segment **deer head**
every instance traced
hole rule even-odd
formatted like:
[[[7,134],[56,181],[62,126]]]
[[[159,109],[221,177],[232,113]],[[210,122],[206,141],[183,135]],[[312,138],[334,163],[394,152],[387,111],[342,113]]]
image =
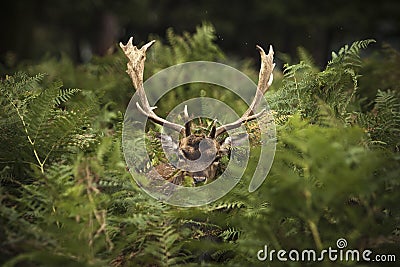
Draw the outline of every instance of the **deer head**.
[[[170,137],[166,136],[162,141],[168,147],[170,147],[179,158],[177,166],[182,172],[180,179],[185,175],[192,177],[194,184],[201,182],[206,182],[215,178],[220,158],[224,155],[229,154],[230,137],[223,141],[218,141],[217,137],[228,131],[238,128],[244,124],[260,117],[266,111],[264,109],[257,113],[254,112],[263,96],[270,86],[273,80],[273,76],[272,72],[275,65],[273,62],[273,50],[271,46],[267,55],[260,46],[256,46],[261,56],[261,65],[256,93],[250,105],[240,118],[235,121],[217,127],[215,120],[208,134],[196,134],[192,133],[190,120],[186,105],[184,109],[184,125],[177,124],[160,117],[154,111],[155,107],[151,107],[144,90],[143,81],[144,63],[146,59],[146,50],[155,42],[154,40],[146,44],[139,49],[132,44],[132,36],[126,45],[120,44],[120,46],[129,60],[127,64],[127,71],[136,89],[139,100],[136,104],[137,109],[144,115],[154,123],[172,130],[180,134],[180,138],[178,142],[173,142]],[[167,167],[155,168],[161,170],[171,170],[171,164]],[[169,176],[161,174],[167,179]]]

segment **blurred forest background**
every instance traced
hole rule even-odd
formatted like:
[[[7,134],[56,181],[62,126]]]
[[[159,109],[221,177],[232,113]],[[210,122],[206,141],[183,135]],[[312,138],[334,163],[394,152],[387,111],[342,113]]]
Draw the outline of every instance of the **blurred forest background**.
[[[0,53],[0,265],[7,266],[233,266],[398,266],[400,253],[400,0],[377,1],[298,1],[294,0],[244,1],[167,1],[37,0],[16,0],[3,2],[0,9],[1,32]],[[187,61],[205,60],[225,63],[238,69],[257,82],[260,59],[254,45],[274,46],[277,65],[274,71],[274,83],[265,95],[275,119],[277,135],[275,159],[266,180],[260,188],[251,194],[247,189],[260,153],[256,124],[249,124],[247,129],[252,139],[249,164],[239,184],[224,197],[208,205],[194,208],[183,208],[167,205],[150,197],[140,189],[127,169],[121,146],[124,113],[134,90],[126,71],[127,60],[117,45],[119,41],[125,42],[134,35],[134,44],[141,45],[152,38],[158,41],[149,49],[145,67],[145,79],[167,67]],[[349,249],[372,250],[374,255],[395,255],[397,262],[321,261],[262,262],[257,259],[257,252],[265,247],[276,250],[336,248],[338,238],[346,238]],[[192,84],[179,87],[164,95],[155,112],[162,117],[183,100],[205,96],[222,100],[239,113],[247,108],[240,99],[223,88],[202,84]],[[156,127],[151,126],[145,144],[154,164],[165,163],[158,138],[154,138]]]
[[[127,1],[119,0],[112,1],[100,0],[61,0],[57,1],[45,0],[17,0],[3,2],[0,12],[0,19],[3,33],[0,49],[0,58],[4,68],[11,67],[22,60],[29,59],[37,60],[48,54],[66,53],[76,62],[87,62],[93,55],[105,55],[119,40],[126,40],[133,35],[138,43],[146,41],[150,32],[164,37],[166,29],[171,27],[178,33],[195,31],[195,27],[205,21],[212,23],[217,33],[215,42],[230,56],[242,58],[248,57],[257,58],[254,48],[255,44],[273,44],[278,51],[294,58],[299,45],[309,51],[319,66],[325,64],[330,56],[330,52],[337,49],[346,43],[361,39],[374,38],[380,43],[387,42],[396,48],[400,48],[400,2],[395,0],[369,1],[354,0],[350,1],[340,0],[326,1],[310,0],[306,1],[286,0],[213,1],[209,0],[197,1],[174,0],[158,1],[150,0],[146,1],[136,0]]]

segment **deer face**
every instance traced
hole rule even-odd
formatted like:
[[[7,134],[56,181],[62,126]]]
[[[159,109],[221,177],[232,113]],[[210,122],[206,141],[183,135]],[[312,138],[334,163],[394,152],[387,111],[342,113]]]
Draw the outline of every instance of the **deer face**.
[[[174,167],[180,170],[178,175],[173,174],[173,177],[179,177],[179,179],[187,175],[193,178],[195,184],[199,182],[204,182],[215,177],[221,156],[225,154],[229,154],[229,145],[224,147],[225,143],[221,144],[217,141],[217,137],[230,130],[238,128],[243,124],[247,122],[259,118],[265,111],[265,109],[257,113],[254,112],[259,104],[261,99],[271,84],[273,79],[272,71],[275,65],[273,62],[273,51],[271,46],[267,55],[261,47],[256,46],[260,53],[261,59],[261,65],[257,90],[252,102],[242,116],[234,122],[216,127],[214,123],[208,136],[204,135],[191,134],[189,117],[186,105],[184,112],[186,122],[184,126],[179,124],[174,123],[160,117],[152,111],[156,108],[151,107],[147,98],[143,85],[144,62],[146,58],[146,51],[155,41],[151,41],[139,49],[132,44],[132,38],[130,38],[128,43],[124,45],[120,42],[120,46],[129,60],[127,67],[127,72],[131,78],[136,90],[139,100],[136,104],[137,109],[150,120],[157,124],[170,129],[181,134],[182,137],[176,145],[171,143],[170,147],[178,157],[178,163]],[[155,169],[162,169],[162,166]],[[168,168],[170,170],[170,163]]]
[[[201,135],[196,135],[192,134],[187,137],[182,138],[179,143],[179,155],[180,159],[187,161],[187,160],[194,161],[201,159],[199,158],[208,159],[215,158],[217,155],[218,150],[219,152],[220,144],[214,139]]]
[[[176,169],[182,170],[182,177],[178,177],[175,182],[181,182],[184,176],[188,176],[192,178],[194,186],[200,183],[207,183],[213,180],[216,174],[220,164],[219,163],[220,158],[225,155],[229,156],[229,149],[227,149],[227,143],[220,144],[217,140],[214,134],[216,128],[214,124],[209,135],[199,134],[192,134],[190,130],[190,126],[188,122],[185,125],[185,134],[176,144],[169,135],[161,135],[161,140],[163,148],[167,155],[175,155],[174,159],[177,160],[174,164]]]
[[[178,152],[179,162],[178,167],[183,168],[189,170],[188,175],[192,177],[195,184],[202,182],[206,182],[210,179],[214,178],[218,165],[218,161],[220,157],[220,145],[215,139],[202,135],[197,135],[191,134],[190,136],[184,137],[180,140],[178,148]]]

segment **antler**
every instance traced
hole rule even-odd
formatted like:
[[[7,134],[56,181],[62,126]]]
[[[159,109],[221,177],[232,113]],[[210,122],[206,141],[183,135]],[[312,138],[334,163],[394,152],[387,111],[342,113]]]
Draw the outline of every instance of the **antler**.
[[[237,120],[231,123],[219,126],[216,130],[216,137],[229,130],[234,129],[240,127],[244,123],[256,119],[262,115],[265,111],[265,109],[255,114],[254,113],[255,110],[264,94],[268,89],[272,83],[273,79],[273,70],[275,65],[273,62],[273,56],[274,54],[272,46],[270,46],[268,54],[265,54],[264,50],[258,45],[255,47],[259,50],[261,58],[261,65],[259,75],[259,79],[257,88],[255,96],[252,102],[249,107],[243,115]]]
[[[144,90],[143,81],[144,63],[146,59],[146,50],[156,41],[154,40],[146,44],[139,49],[132,44],[133,38],[132,36],[126,45],[120,44],[120,46],[129,60],[127,64],[127,72],[131,78],[134,86],[140,99],[140,104],[136,101],[136,105],[139,111],[150,119],[155,123],[166,127],[188,136],[191,134],[190,127],[190,121],[187,121],[184,126],[170,122],[158,116],[152,111],[157,107],[151,107]],[[215,125],[213,126],[212,135],[215,138],[225,132],[239,127],[244,123],[258,118],[266,111],[264,109],[255,114],[254,111],[258,105],[264,94],[268,89],[272,83],[273,79],[273,70],[275,65],[273,62],[273,57],[274,53],[271,45],[268,54],[265,54],[264,50],[258,45],[255,47],[259,50],[261,58],[261,64],[258,84],[255,96],[249,107],[243,115],[237,120],[231,123],[222,125],[215,130]],[[186,120],[189,118],[186,105],[185,107],[184,114]]]
[[[149,47],[156,41],[154,40],[142,46],[140,49],[132,45],[133,37],[131,37],[126,45],[124,45],[120,41],[120,46],[129,60],[127,64],[127,72],[131,78],[140,100],[140,104],[136,101],[136,105],[139,111],[150,119],[155,123],[164,126],[181,133],[185,132],[185,127],[175,123],[170,122],[162,118],[155,114],[153,110],[158,107],[151,107],[149,103],[146,95],[144,90],[143,81],[144,63],[146,59],[146,52]]]

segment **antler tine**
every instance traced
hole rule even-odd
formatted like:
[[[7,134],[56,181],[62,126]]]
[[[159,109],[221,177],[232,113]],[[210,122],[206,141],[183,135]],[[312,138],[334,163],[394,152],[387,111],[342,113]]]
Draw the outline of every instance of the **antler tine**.
[[[183,133],[185,129],[185,127],[175,123],[170,122],[156,115],[153,110],[157,107],[151,107],[149,103],[146,95],[144,90],[143,81],[144,63],[146,59],[146,52],[149,47],[154,44],[155,40],[153,40],[144,45],[139,49],[133,45],[133,37],[131,37],[125,46],[120,42],[120,46],[129,60],[127,64],[127,72],[129,75],[140,99],[140,105],[137,101],[136,105],[139,111],[150,119],[155,123],[169,128],[178,132]]]
[[[240,127],[244,123],[256,119],[262,115],[265,111],[265,109],[255,114],[254,112],[258,105],[264,94],[268,89],[272,83],[273,79],[273,70],[275,66],[273,62],[273,58],[274,52],[272,46],[270,46],[268,54],[266,54],[262,47],[257,45],[256,48],[260,52],[261,60],[261,65],[259,75],[259,79],[257,88],[256,93],[254,97],[252,102],[249,107],[239,119],[233,122],[228,124],[222,125],[216,129],[216,137],[225,132],[229,130],[234,129]]]
[[[185,120],[189,120],[190,119],[188,111],[188,108],[186,104],[184,107],[184,111],[183,112],[184,118]]]

